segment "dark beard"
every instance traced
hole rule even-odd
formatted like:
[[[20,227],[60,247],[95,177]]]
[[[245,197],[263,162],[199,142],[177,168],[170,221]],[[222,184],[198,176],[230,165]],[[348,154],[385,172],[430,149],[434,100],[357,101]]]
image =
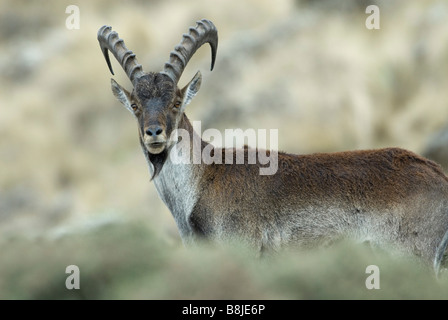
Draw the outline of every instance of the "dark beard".
[[[151,180],[153,180],[160,172],[168,156],[168,152],[166,148],[165,149],[165,150],[158,154],[152,154],[147,151],[149,157],[149,161],[153,164],[154,170]]]
[[[153,154],[149,153],[144,144],[142,140],[143,139],[140,139],[140,143],[147,162],[152,164],[154,169],[151,179],[151,181],[160,173],[166,160],[168,156],[168,151],[166,147],[161,153],[157,154]]]

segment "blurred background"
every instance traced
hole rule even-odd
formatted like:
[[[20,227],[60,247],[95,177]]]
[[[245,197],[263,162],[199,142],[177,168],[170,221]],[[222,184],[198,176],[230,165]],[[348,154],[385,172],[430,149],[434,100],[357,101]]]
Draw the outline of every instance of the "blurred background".
[[[183,250],[173,218],[158,196],[139,145],[136,124],[132,116],[113,97],[110,87],[110,75],[96,38],[97,30],[104,24],[111,25],[137,57],[145,71],[160,71],[170,52],[195,21],[204,18],[212,20],[219,30],[219,47],[214,71],[210,72],[210,51],[208,45],[201,48],[190,62],[179,84],[183,87],[199,69],[203,75],[202,89],[187,110],[190,120],[202,120],[202,128],[279,129],[279,150],[302,154],[395,146],[408,149],[431,158],[448,168],[448,2],[444,0],[365,0],[269,0],[111,1],[10,1],[0,0],[0,298],[185,298],[185,292],[193,288],[195,298],[372,298],[364,287],[364,270],[355,277],[343,262],[348,253],[342,249],[331,255],[317,253],[308,260],[285,258],[287,265],[279,264],[260,272],[242,256],[225,253],[220,255],[210,248],[191,254]],[[71,292],[65,289],[65,265],[78,264],[90,280],[90,290]],[[367,30],[365,9],[370,3],[380,7],[380,30]],[[69,30],[66,25],[68,5],[77,5],[80,13],[80,29]],[[112,58],[116,80],[129,90],[132,86],[118,63]],[[345,267],[339,276],[321,264],[332,257]],[[391,291],[381,297],[402,298],[414,291],[391,285]],[[335,277],[345,279],[329,291],[314,291],[313,285],[325,286],[326,281]],[[350,247],[360,259],[360,266],[371,264],[369,254]],[[444,296],[447,290],[430,288],[419,293]],[[206,277],[208,288],[186,278],[192,279]],[[272,283],[295,284],[293,288],[275,287]],[[389,275],[404,275],[401,266]],[[228,281],[236,272],[238,276],[236,282]],[[345,290],[352,285],[356,287],[355,291]]]

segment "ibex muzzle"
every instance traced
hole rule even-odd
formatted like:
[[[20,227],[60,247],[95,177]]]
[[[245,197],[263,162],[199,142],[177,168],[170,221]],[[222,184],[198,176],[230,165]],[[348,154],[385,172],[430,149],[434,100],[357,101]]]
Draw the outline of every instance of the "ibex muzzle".
[[[134,85],[131,94],[112,79],[112,89],[115,96],[138,120],[140,142],[158,193],[173,215],[184,243],[189,244],[203,238],[218,242],[225,242],[240,238],[259,254],[276,251],[286,247],[310,248],[333,243],[345,237],[390,249],[395,252],[418,256],[438,272],[448,241],[448,178],[436,163],[408,151],[397,148],[343,152],[328,154],[296,155],[278,152],[278,170],[272,175],[259,175],[262,161],[250,164],[200,163],[174,163],[168,155],[169,150],[179,150],[179,140],[171,139],[172,130],[183,129],[193,141],[192,154],[199,143],[199,149],[211,151],[215,159],[223,159],[236,150],[215,148],[198,137],[184,112],[185,108],[200,88],[201,76],[199,71],[182,90],[177,87],[178,80],[191,57],[202,44],[209,43],[212,50],[212,69],[215,61],[218,40],[216,28],[210,21],[202,20],[183,37],[181,43],[176,47],[161,73],[144,73],[135,56],[109,27],[103,26],[98,33],[98,39],[111,72],[108,50],[113,53]],[[249,147],[239,151],[247,155]]]

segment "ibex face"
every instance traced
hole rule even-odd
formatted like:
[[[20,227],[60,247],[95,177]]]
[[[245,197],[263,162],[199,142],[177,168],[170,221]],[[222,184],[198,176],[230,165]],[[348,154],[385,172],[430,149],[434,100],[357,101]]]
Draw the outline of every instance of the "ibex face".
[[[189,34],[184,34],[181,42],[170,55],[170,60],[165,64],[164,71],[157,73],[150,72],[146,73],[142,71],[142,67],[137,62],[134,54],[125,47],[123,40],[118,38],[118,33],[111,31],[111,27],[103,26],[98,33],[98,39],[102,50],[111,72],[113,74],[108,54],[108,49],[112,52],[126,72],[133,85],[133,89],[131,93],[122,87],[111,78],[112,90],[116,98],[137,118],[139,126],[139,133],[141,141],[151,155],[159,154],[170,148],[174,141],[170,140],[171,133],[177,128],[186,107],[199,90],[201,82],[201,75],[198,71],[191,81],[181,90],[177,86],[178,81],[186,65],[196,50],[206,42],[210,43],[212,51],[212,70],[215,62],[217,46],[217,31],[213,23],[207,20],[200,20],[196,28],[190,28]]]
[[[140,138],[150,154],[158,154],[170,147],[173,142],[169,138],[181,119],[186,105],[188,104],[199,89],[201,81],[201,76],[199,72],[196,75],[184,89],[180,90],[175,85],[170,77],[163,73],[150,73],[143,76],[137,80],[132,93],[129,92],[112,79],[111,82],[114,95],[128,110],[132,112],[138,121]]]

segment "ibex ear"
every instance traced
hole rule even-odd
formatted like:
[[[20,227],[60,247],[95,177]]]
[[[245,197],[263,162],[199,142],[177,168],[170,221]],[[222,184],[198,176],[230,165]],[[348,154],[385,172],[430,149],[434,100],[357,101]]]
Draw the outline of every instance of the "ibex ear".
[[[131,96],[129,92],[118,84],[114,79],[111,79],[111,85],[112,91],[114,95],[130,112],[134,113],[131,106]]]
[[[191,102],[192,98],[196,95],[200,88],[202,80],[202,76],[199,70],[196,74],[188,84],[181,90],[183,97],[182,105],[181,110],[184,111],[185,107]]]

